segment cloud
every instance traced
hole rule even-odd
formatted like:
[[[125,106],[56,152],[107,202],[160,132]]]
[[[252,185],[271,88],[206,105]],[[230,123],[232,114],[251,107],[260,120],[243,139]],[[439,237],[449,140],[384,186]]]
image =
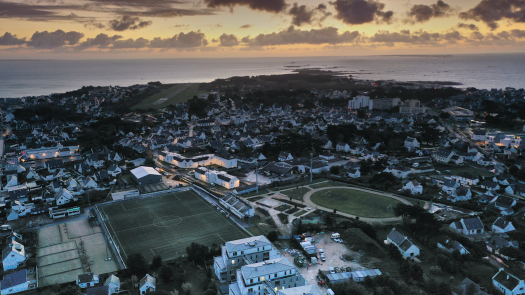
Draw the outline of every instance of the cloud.
[[[499,27],[497,22],[503,19],[506,19],[515,22],[521,23],[525,22],[525,0],[483,0],[476,6],[466,12],[459,13],[460,18],[466,20],[470,20],[483,21],[492,31]]]
[[[167,49],[174,48],[194,48],[208,45],[208,41],[207,41],[205,36],[203,32],[198,31],[196,32],[192,31],[188,33],[182,32],[169,38],[164,38],[157,37],[150,41],[150,48],[163,48]]]
[[[79,41],[85,34],[75,31],[65,32],[62,30],[58,30],[54,32],[42,31],[44,32],[35,32],[32,36],[30,40],[27,44],[27,46],[37,48],[50,49],[55,48],[62,47],[66,45],[76,45]]]
[[[187,24],[177,24],[179,25],[175,25],[172,27],[178,28],[185,27],[189,27],[189,25]]]
[[[119,40],[113,42],[112,50],[113,49],[139,49],[147,47],[150,41],[141,37],[136,39]]]
[[[239,27],[239,28],[243,29],[247,29],[253,27],[253,25],[251,24],[246,24]]]
[[[95,38],[89,38],[85,41],[79,44],[80,49],[81,48],[94,47],[100,47],[102,48],[107,47],[114,43],[116,41],[122,38],[122,36],[120,35],[115,35],[110,37],[109,35],[101,33],[102,34],[98,34]]]
[[[187,16],[208,15],[215,15],[214,12],[207,9],[184,9],[168,7],[163,8],[155,8],[149,9],[145,11],[127,11],[125,15],[129,15],[145,17],[160,17],[167,18]]]
[[[447,4],[441,0],[438,0],[437,3],[429,5],[417,4],[419,5],[413,5],[407,14],[409,18],[406,22],[421,22],[419,23],[425,22],[433,18],[445,17],[450,15],[454,10]]]
[[[244,37],[241,41],[248,44],[250,46],[270,46],[277,45],[300,44],[331,44],[350,43],[356,41],[360,34],[356,31],[351,32],[347,31],[341,34],[338,33],[338,29],[334,27],[328,27],[320,29],[304,30],[299,30],[292,26],[291,26],[287,29],[277,33],[267,34],[261,34],[252,38],[250,37]]]
[[[480,29],[474,24],[458,23],[457,26],[458,28],[463,29],[468,29],[473,31],[477,31]]]
[[[25,44],[26,42],[25,38],[20,39],[15,36],[17,35],[14,35],[8,32],[7,32],[2,36],[0,38],[0,46],[13,46]]]
[[[407,30],[403,30],[399,32],[380,31],[368,39],[372,42],[383,43],[397,43],[420,44],[428,44],[437,43],[441,41],[448,41],[454,43],[457,41],[464,39],[464,38],[459,32],[455,31],[444,33],[430,33],[425,31],[421,31],[411,32]]]
[[[95,20],[91,20],[84,24],[84,27],[90,29],[104,29],[106,26],[103,24],[95,21]]]
[[[253,10],[257,10],[276,13],[276,12],[280,12],[284,10],[287,6],[285,0],[204,0],[207,6],[212,8],[225,7],[229,7],[231,11],[235,5],[239,5],[243,6],[247,6]]]
[[[94,2],[98,4],[114,6],[125,7],[133,7],[137,8],[148,7],[154,8],[159,7],[170,7],[174,4],[184,4],[186,1],[164,0],[90,0],[90,2]]]
[[[228,47],[236,46],[239,45],[239,41],[237,37],[235,35],[231,34],[230,35],[223,33],[219,38],[220,44],[219,42],[219,46]]]
[[[367,23],[375,21],[380,22],[390,22],[393,16],[393,11],[383,11],[385,4],[374,0],[336,0],[329,3],[334,6],[336,13],[335,17],[347,24],[354,25]]]
[[[292,17],[292,25],[296,26],[300,26],[304,24],[311,24],[315,20],[321,22],[332,13],[326,11],[327,6],[321,3],[317,7],[313,8],[309,8],[305,5],[300,6],[295,2],[288,12]],[[316,18],[315,15],[320,15],[320,18]]]
[[[152,22],[150,21],[142,21],[139,17],[135,17],[126,15],[119,18],[109,21],[109,27],[113,30],[117,31],[134,30],[138,29],[143,28],[152,24]]]
[[[64,4],[58,5],[35,5],[28,3],[7,2],[0,0],[0,18],[7,18],[24,19],[32,21],[39,21],[62,20],[83,19],[74,13],[66,15],[61,15],[56,12],[58,10],[63,11],[80,9],[83,6],[77,5],[68,5]]]

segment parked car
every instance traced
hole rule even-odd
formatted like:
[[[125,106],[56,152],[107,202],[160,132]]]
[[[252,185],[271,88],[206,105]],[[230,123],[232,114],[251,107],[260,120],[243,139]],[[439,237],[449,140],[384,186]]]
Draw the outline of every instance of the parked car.
[[[326,261],[326,257],[323,252],[321,255],[320,253],[320,257],[321,261]]]
[[[334,267],[329,267],[329,270],[331,274],[335,274],[335,270]]]

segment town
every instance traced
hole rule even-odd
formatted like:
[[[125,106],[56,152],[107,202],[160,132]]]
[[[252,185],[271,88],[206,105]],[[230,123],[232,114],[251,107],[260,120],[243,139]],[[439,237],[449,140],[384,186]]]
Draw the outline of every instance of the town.
[[[103,294],[310,295],[377,294],[524,294],[525,282],[525,252],[519,247],[525,243],[525,146],[525,90],[512,88],[484,90],[472,88],[462,89],[434,82],[418,83],[362,80],[316,73],[222,79],[200,84],[164,84],[157,82],[132,86],[86,87],[69,93],[1,100],[1,174],[2,262],[0,294]]]

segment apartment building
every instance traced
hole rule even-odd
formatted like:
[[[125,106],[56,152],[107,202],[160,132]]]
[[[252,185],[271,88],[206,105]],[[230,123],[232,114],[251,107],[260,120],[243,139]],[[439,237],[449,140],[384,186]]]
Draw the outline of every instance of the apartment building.
[[[253,237],[227,242],[222,247],[221,256],[214,258],[214,269],[217,277],[221,283],[228,283],[228,284],[237,279],[237,275],[236,271],[241,267],[248,264],[257,263],[275,259],[280,257],[280,255],[272,243],[264,236],[256,236]]]

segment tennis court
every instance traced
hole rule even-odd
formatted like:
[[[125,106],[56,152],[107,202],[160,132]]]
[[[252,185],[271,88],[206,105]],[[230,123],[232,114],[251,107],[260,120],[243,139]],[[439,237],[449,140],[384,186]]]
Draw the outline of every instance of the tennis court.
[[[101,213],[106,220],[107,226],[125,262],[128,255],[135,253],[142,253],[148,262],[152,260],[154,255],[160,255],[163,260],[170,260],[186,254],[186,248],[193,242],[210,246],[214,243],[222,244],[226,241],[244,238],[250,235],[240,228],[231,220],[193,191],[189,190],[183,192],[166,194],[161,196],[135,200],[128,200],[101,207]]]

